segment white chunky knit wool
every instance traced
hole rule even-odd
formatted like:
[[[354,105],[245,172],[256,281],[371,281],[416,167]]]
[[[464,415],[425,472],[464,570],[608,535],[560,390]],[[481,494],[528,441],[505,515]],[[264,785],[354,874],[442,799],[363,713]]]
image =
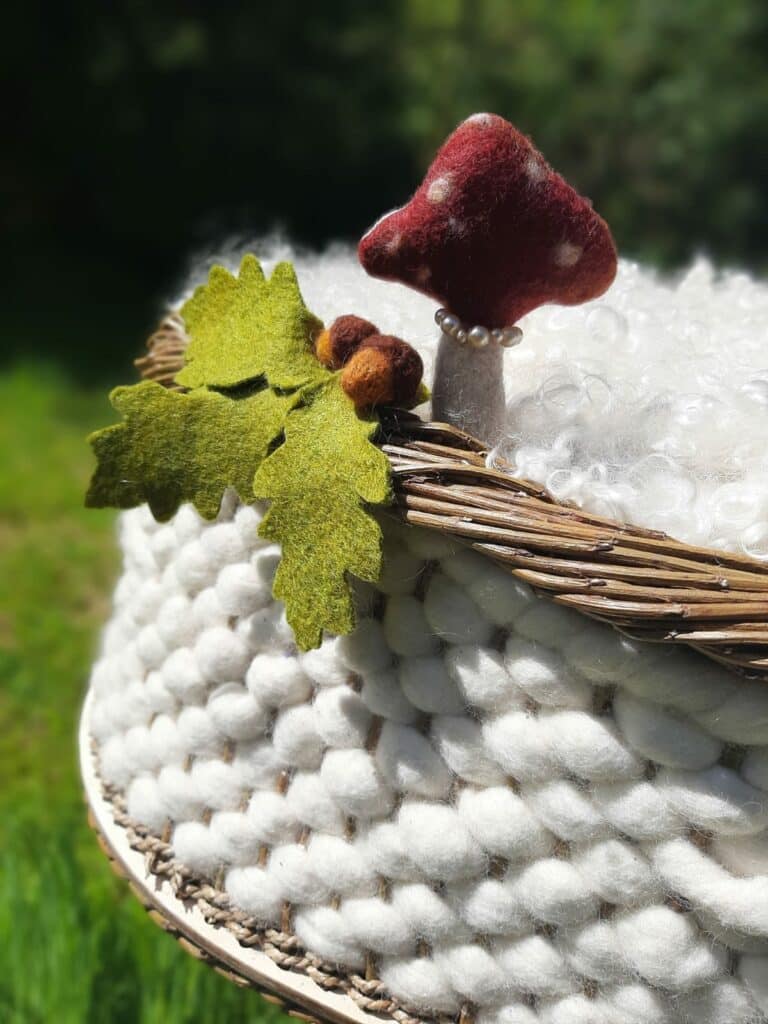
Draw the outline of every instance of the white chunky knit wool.
[[[479,1024],[740,1024],[768,1018],[768,686],[739,679],[688,651],[636,645],[606,628],[547,602],[479,555],[384,515],[386,571],[378,586],[359,588],[360,621],[354,633],[301,656],[270,587],[280,552],[256,536],[263,509],[241,506],[228,495],[216,524],[204,523],[190,506],[162,525],[143,507],[119,518],[125,566],[92,680],[94,731],[103,779],[126,792],[130,815],[160,833],[170,825],[176,856],[193,869],[221,882],[236,904],[265,923],[279,925],[290,906],[291,926],[308,951],[359,971],[370,955],[389,992],[420,1013],[453,1013],[473,1003]],[[321,309],[311,263],[300,275],[310,304],[325,317],[352,310],[383,321],[382,315],[333,291]]]

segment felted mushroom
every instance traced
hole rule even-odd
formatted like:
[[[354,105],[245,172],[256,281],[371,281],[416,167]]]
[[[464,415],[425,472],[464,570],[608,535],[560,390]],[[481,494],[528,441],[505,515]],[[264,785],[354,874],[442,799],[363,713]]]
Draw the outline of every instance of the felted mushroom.
[[[609,287],[616,273],[616,249],[607,224],[561,176],[554,172],[528,138],[500,116],[482,113],[465,120],[441,147],[418,190],[406,205],[382,217],[361,240],[358,251],[363,268],[374,276],[403,283],[436,299],[444,308],[435,317],[443,332],[438,350],[433,385],[433,417],[457,425],[494,445],[503,434],[505,417],[502,351],[523,337],[515,321],[542,303],[575,305],[597,297]]]

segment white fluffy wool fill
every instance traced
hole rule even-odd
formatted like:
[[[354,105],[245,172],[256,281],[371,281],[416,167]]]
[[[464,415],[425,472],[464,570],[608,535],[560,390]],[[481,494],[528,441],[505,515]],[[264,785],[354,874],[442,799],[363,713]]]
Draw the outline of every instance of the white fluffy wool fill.
[[[768,286],[744,273],[717,271],[706,259],[697,259],[685,273],[667,279],[635,263],[621,260],[616,281],[603,298],[576,308],[545,306],[523,318],[524,342],[505,354],[505,382],[508,401],[507,436],[497,452],[511,461],[515,473],[545,485],[559,498],[571,500],[597,513],[665,531],[679,539],[768,558]],[[350,247],[336,245],[317,255],[298,251],[282,240],[268,239],[223,248],[210,259],[198,261],[186,291],[203,280],[209,264],[220,261],[235,271],[243,251],[255,252],[268,268],[281,258],[294,261],[307,305],[326,322],[351,311],[373,320],[383,332],[401,336],[416,346],[424,359],[426,380],[430,384],[439,331],[434,322],[435,302],[402,286],[368,278]]]

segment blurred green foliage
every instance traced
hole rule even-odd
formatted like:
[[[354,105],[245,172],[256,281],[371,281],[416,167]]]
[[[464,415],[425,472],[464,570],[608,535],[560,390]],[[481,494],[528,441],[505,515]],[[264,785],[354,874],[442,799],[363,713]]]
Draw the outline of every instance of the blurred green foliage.
[[[93,461],[83,436],[110,415],[104,394],[83,392],[59,372],[36,362],[0,376],[0,763],[0,1019],[3,1024],[217,1024],[276,1024],[283,1016],[252,992],[242,991],[190,957],[149,920],[125,883],[116,880],[87,825],[78,776],[75,746],[76,723],[97,630],[108,614],[110,586],[118,566],[112,514],[83,509],[82,495]]]
[[[7,200],[2,223],[8,267],[4,279],[17,350],[30,335],[44,339],[82,375],[112,376],[146,329],[189,252],[229,233],[260,234],[280,224],[296,238],[317,245],[336,237],[356,238],[379,214],[407,198],[440,141],[461,118],[478,109],[494,109],[530,133],[548,156],[607,215],[623,252],[667,265],[683,262],[694,250],[709,249],[719,260],[764,267],[768,261],[768,63],[768,8],[762,0],[566,0],[548,5],[536,0],[328,0],[286,0],[273,4],[119,0],[109,5],[80,0],[65,4],[30,0],[7,13],[0,48],[6,96],[14,97],[0,170]]]
[[[531,134],[552,163],[591,197],[612,226],[622,251],[660,263],[680,262],[700,247],[710,249],[721,259],[762,263],[767,259],[768,196],[765,185],[768,168],[768,8],[764,3],[741,0],[725,5],[714,0],[689,0],[678,4],[662,0],[576,0],[546,5],[534,0],[478,0],[416,0],[408,5],[406,66],[412,95],[405,116],[411,139],[424,159],[453,121],[473,109],[496,109]]]

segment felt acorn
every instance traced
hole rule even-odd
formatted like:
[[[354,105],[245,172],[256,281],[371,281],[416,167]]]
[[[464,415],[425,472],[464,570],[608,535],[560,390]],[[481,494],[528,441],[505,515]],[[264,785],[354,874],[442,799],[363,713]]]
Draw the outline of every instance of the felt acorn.
[[[327,328],[320,333],[315,342],[315,353],[319,361],[326,367],[336,370],[341,369],[359,346],[366,338],[379,333],[378,328],[371,322],[352,314],[339,317]]]
[[[342,387],[358,408],[369,408],[376,405],[391,404],[409,407],[418,402],[424,365],[417,352],[406,342],[393,336],[381,335],[375,325],[361,317],[350,314],[339,317],[319,334],[315,342],[315,354],[321,363],[331,369],[343,369],[341,379]]]
[[[379,405],[394,405],[408,408],[417,403],[424,364],[415,349],[406,342],[394,336],[374,334],[363,341],[344,366],[341,378],[342,387],[358,408],[368,408]]]

